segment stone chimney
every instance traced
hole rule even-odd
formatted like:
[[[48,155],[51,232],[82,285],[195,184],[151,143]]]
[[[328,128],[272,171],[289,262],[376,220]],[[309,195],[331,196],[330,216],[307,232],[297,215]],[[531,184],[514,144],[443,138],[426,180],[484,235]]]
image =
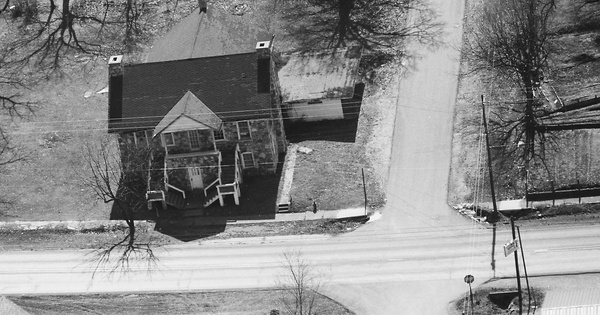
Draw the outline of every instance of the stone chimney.
[[[272,41],[262,41],[257,43],[256,47],[257,61],[257,93],[270,93],[271,81],[271,59]]]
[[[108,115],[109,123],[109,132],[111,132],[111,125],[121,121],[122,115],[123,84],[123,75],[122,54],[117,56],[111,56],[108,63],[109,67],[109,91],[108,95],[109,109]]]
[[[199,13],[207,13],[207,1],[205,0],[198,0],[199,9]]]

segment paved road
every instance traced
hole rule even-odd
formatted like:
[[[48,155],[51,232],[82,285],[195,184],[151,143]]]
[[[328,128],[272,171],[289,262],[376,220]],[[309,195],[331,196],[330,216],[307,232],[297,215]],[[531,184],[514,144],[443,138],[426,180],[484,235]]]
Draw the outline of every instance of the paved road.
[[[493,275],[490,269],[491,230],[473,228],[457,230],[377,233],[367,237],[358,234],[325,239],[315,238],[266,241],[260,238],[248,240],[242,245],[237,239],[222,243],[202,244],[194,242],[181,246],[155,250],[159,260],[155,266],[132,265],[130,273],[108,276],[108,269],[100,269],[92,281],[93,264],[84,262],[89,252],[61,251],[3,253],[0,257],[0,294],[158,291],[271,287],[278,274],[283,273],[281,260],[284,252],[300,250],[315,269],[324,275],[328,293],[336,295],[348,306],[362,314],[442,314],[448,302],[445,298],[450,294],[454,299],[467,289],[461,279],[467,274],[474,274],[478,284]],[[600,258],[600,229],[596,226],[563,226],[559,236],[554,227],[522,230],[529,274],[600,271],[597,262]],[[500,255],[497,259],[497,276],[513,276],[513,260]],[[405,294],[397,296],[386,294],[387,289],[396,290],[398,282],[403,285]],[[498,232],[498,244],[510,239],[508,228]],[[346,293],[356,289],[363,296],[372,298],[363,299],[335,290],[343,287]],[[497,245],[496,253],[501,253],[501,245]],[[440,300],[431,299],[435,293]]]

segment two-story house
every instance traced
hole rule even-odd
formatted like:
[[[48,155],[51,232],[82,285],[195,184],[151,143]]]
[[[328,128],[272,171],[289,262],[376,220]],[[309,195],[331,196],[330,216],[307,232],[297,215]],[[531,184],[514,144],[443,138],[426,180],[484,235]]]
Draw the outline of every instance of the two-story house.
[[[229,195],[237,205],[241,194],[240,185],[245,175],[272,173],[276,171],[279,153],[284,152],[286,143],[280,107],[280,97],[272,56],[272,41],[257,42],[255,51],[225,55],[127,65],[123,64],[121,56],[112,56],[109,61],[109,133],[118,133],[121,145],[151,146],[164,152],[162,179],[148,187],[149,206],[154,201],[159,201],[182,209],[192,194],[203,199],[202,205],[206,207],[218,200],[222,206]]]

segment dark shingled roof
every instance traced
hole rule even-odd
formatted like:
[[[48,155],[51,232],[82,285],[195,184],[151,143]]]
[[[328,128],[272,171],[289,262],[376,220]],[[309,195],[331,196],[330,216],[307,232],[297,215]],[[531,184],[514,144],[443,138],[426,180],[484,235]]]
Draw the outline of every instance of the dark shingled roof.
[[[255,24],[249,16],[245,15],[239,16],[226,11],[214,5],[209,5],[206,13],[199,13],[199,8],[182,20],[156,42],[149,52],[146,62],[157,62],[173,60],[245,53],[254,51],[257,41],[270,41],[272,36]]]
[[[132,65],[124,67],[123,82],[123,97],[122,120],[109,123],[109,130],[113,132],[141,129],[153,129],[189,90],[218,116],[222,121],[233,121],[250,119],[271,118],[271,93],[257,93],[257,53],[242,54]]]

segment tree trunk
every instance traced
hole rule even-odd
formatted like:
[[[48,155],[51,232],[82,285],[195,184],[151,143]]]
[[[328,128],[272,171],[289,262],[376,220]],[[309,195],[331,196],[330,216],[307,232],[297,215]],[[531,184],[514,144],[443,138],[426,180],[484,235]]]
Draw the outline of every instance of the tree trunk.
[[[338,14],[339,18],[338,29],[338,39],[336,47],[340,47],[345,46],[345,41],[348,36],[347,32],[348,28],[351,24],[350,16],[352,11],[354,7],[354,0],[339,0],[339,7]]]
[[[133,247],[135,242],[135,232],[136,232],[134,220],[129,220],[129,218],[126,222],[128,226],[129,230],[129,234],[128,247]]]

